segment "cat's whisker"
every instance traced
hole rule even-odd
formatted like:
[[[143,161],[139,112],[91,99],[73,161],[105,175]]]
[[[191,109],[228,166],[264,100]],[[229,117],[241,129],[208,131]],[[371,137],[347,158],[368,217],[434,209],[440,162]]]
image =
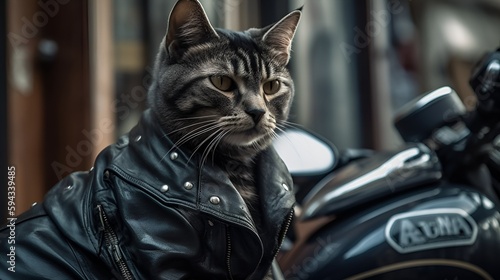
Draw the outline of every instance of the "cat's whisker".
[[[223,130],[218,130],[218,135],[215,136],[209,143],[205,148],[201,156],[200,165],[199,165],[201,170],[202,169],[204,164],[206,160],[206,158],[209,153],[211,149],[211,147],[216,138],[225,132],[221,131]]]
[[[171,149],[172,150],[179,147],[185,143],[197,137],[198,136],[211,130],[221,126],[222,125],[215,122],[211,123],[208,123],[196,128],[182,136],[173,146]]]
[[[283,133],[286,131],[279,126],[277,126],[276,129],[280,131],[278,132],[283,132]],[[277,133],[273,131],[276,135]]]
[[[286,130],[289,128],[302,128],[302,126],[301,125],[289,122],[285,122],[287,123],[278,124],[276,127],[276,129],[280,131],[291,144],[293,144],[290,139],[286,136]]]
[[[193,120],[200,119],[211,118],[215,118],[219,116],[215,115],[208,115],[206,116],[198,116],[194,117],[178,118],[173,120],[176,121],[180,121]]]
[[[212,158],[212,164],[214,164],[213,157],[214,159],[215,153],[217,140],[225,133],[221,132],[216,136],[210,142],[207,146],[203,153],[202,157],[202,161],[200,167],[202,168],[207,159],[209,154],[213,147]]]
[[[254,150],[258,151],[259,150],[259,146],[257,142],[253,142],[252,145],[252,146],[254,149]]]
[[[218,130],[219,134],[214,137],[209,143],[205,149],[202,155],[200,163],[200,169],[202,169],[211,150],[213,149],[213,156],[215,155],[215,151],[218,144],[222,139],[225,136],[231,132],[231,130]]]
[[[276,137],[275,139],[278,139],[281,135],[281,137],[285,136],[284,137],[292,146],[294,146],[294,144],[292,140],[287,136],[286,131],[285,129],[280,129],[282,128],[277,127],[280,132],[281,130],[282,134],[282,135],[277,134],[279,133],[275,133]]]
[[[229,133],[231,132],[229,131],[225,132],[227,133],[222,133],[218,136],[217,137],[218,140],[215,142],[214,147],[214,152],[212,154],[212,164],[214,164],[215,160],[214,161],[215,154],[215,150],[224,137],[225,136]]]
[[[191,124],[180,128],[169,132],[167,135],[169,135],[185,129],[188,128],[199,125],[203,124],[212,123],[216,123],[216,121],[212,120],[205,120],[207,121],[202,121]]]
[[[217,134],[224,130],[220,127],[216,130],[216,131],[212,133],[208,136],[200,143],[197,146],[188,160],[188,162],[190,161],[193,156],[206,142]],[[210,145],[211,141],[209,144]]]
[[[279,130],[279,132],[281,132],[281,135],[282,133],[285,137],[289,138],[286,136],[286,128],[280,128],[278,125],[277,130]],[[280,134],[275,132],[277,138],[278,136],[279,138]]]
[[[285,132],[285,130],[278,127],[276,128],[282,132],[284,132],[280,135],[274,132],[275,136],[275,140],[279,138],[279,137],[283,137],[288,141],[295,152],[299,157],[300,155],[300,154],[297,148],[297,145],[289,138]]]
[[[201,126],[196,128],[184,135],[172,145],[172,149],[171,147],[160,160],[160,163],[164,160],[167,155],[171,153],[174,149],[178,148],[185,143],[197,137],[202,134],[207,132],[213,129],[220,127],[221,126],[214,121],[213,123],[205,124]]]
[[[284,127],[299,128],[304,128],[304,126],[300,124],[288,121],[281,121],[283,122],[278,125],[283,125]]]
[[[205,120],[207,121],[202,121],[190,124],[174,130],[163,134],[162,138],[169,138],[170,135],[175,133],[186,129],[194,126],[201,125],[206,126],[210,123],[212,123],[214,124],[218,122],[215,120]]]
[[[273,131],[272,130],[270,134],[272,139],[274,140],[278,139],[279,135],[277,132]]]

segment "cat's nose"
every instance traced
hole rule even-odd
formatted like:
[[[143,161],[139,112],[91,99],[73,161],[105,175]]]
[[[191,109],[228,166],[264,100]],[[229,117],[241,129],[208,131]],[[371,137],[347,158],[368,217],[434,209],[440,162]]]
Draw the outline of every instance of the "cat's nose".
[[[262,118],[265,113],[265,110],[261,109],[251,109],[244,111],[250,116],[251,116],[255,124],[258,124],[259,122]]]

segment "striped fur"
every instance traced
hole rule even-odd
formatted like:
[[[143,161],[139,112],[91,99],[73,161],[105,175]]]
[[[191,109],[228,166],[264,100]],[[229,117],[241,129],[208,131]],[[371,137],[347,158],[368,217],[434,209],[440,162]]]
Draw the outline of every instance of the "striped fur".
[[[283,126],[288,116],[294,92],[293,82],[286,67],[290,52],[290,46],[300,15],[300,11],[293,12],[274,25],[261,29],[251,29],[243,32],[215,29],[211,26],[200,4],[194,0],[179,0],[171,13],[167,35],[161,44],[156,63],[154,81],[149,93],[150,105],[168,136],[178,145],[188,150],[194,155],[201,158],[201,165],[212,162],[224,169],[247,203],[252,209],[257,200],[253,179],[253,160],[258,153],[269,146],[278,129]],[[209,79],[214,76],[226,76],[234,81],[235,89],[228,91],[219,90]],[[264,93],[264,83],[277,80],[281,83],[279,91],[271,95]],[[262,117],[257,122],[251,112],[263,112]]]

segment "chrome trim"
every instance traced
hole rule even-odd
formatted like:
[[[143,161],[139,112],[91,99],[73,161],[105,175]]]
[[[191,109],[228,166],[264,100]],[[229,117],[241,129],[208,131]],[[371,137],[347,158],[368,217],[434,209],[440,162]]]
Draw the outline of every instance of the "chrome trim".
[[[380,153],[370,158],[354,162],[330,175],[318,184],[304,200],[303,214],[301,218],[305,220],[320,216],[338,213],[382,197],[425,183],[435,181],[441,178],[441,166],[435,154],[423,144],[412,144],[398,151],[386,153]]]

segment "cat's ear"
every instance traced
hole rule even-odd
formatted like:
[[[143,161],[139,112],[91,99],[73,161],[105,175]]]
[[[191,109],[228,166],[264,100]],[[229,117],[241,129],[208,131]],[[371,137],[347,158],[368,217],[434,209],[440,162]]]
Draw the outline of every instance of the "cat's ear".
[[[179,0],[175,5],[170,14],[167,32],[165,39],[165,47],[168,52],[179,55],[188,48],[193,45],[199,44],[214,38],[220,37],[210,23],[208,18],[200,2],[196,0]]]
[[[269,46],[276,53],[276,57],[280,63],[284,65],[288,64],[289,58],[290,60],[291,44],[294,36],[301,16],[301,8],[292,12],[270,27],[262,37],[263,42]]]

